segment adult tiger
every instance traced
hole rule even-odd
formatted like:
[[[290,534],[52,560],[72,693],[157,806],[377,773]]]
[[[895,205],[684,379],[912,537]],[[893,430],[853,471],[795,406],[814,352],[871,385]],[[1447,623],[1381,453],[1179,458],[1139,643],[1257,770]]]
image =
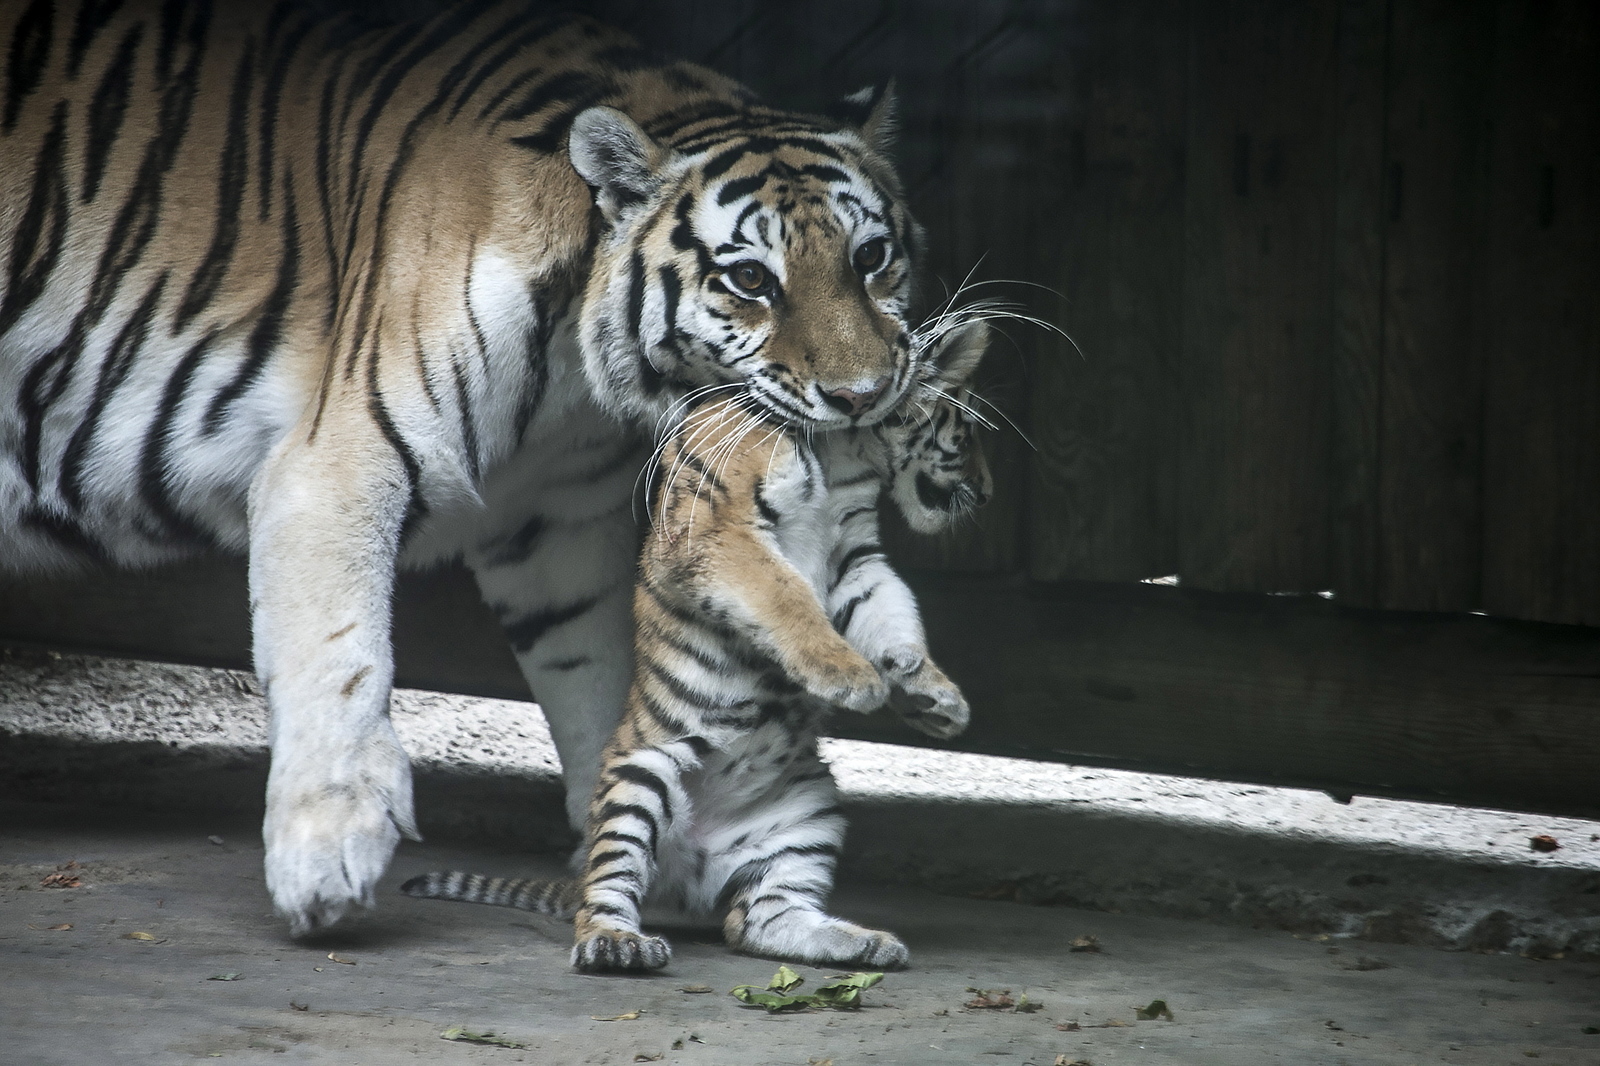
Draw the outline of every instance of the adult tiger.
[[[265,838],[267,887],[297,935],[367,904],[401,834],[415,835],[409,768],[390,723],[390,598],[395,568],[463,556],[503,624],[556,737],[577,825],[628,684],[636,534],[630,504],[650,428],[696,388],[738,390],[789,423],[819,428],[873,423],[895,405],[912,379],[907,317],[917,232],[883,151],[891,120],[888,94],[859,93],[832,119],[775,111],[714,72],[650,57],[628,38],[586,20],[541,15],[536,5],[470,2],[422,20],[377,29],[284,3],[257,7],[204,0],[27,0],[0,11],[0,159],[0,543],[9,568],[152,564],[204,548],[248,552],[255,662],[273,714]]]

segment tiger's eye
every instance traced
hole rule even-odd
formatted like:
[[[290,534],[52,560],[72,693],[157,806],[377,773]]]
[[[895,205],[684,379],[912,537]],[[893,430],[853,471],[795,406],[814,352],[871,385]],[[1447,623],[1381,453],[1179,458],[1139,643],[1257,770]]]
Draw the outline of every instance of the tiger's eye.
[[[769,271],[757,261],[747,260],[736,263],[729,269],[728,274],[736,287],[745,293],[752,294],[759,294],[768,287],[770,280]]]
[[[857,269],[864,274],[870,273],[882,266],[886,258],[887,250],[886,243],[881,237],[866,242],[857,248],[854,254],[854,263]]]

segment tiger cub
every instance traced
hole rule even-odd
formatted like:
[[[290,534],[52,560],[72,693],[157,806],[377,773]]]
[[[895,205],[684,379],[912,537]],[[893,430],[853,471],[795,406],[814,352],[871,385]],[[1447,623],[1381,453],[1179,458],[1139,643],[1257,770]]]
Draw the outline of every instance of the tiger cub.
[[[910,956],[899,938],[833,917],[824,910],[845,828],[834,778],[818,751],[818,731],[831,708],[868,712],[889,701],[913,727],[936,737],[954,736],[968,724],[967,701],[929,656],[913,595],[887,563],[879,542],[878,502],[885,489],[915,529],[933,532],[988,498],[989,475],[960,396],[987,343],[987,326],[977,321],[933,341],[922,383],[897,415],[874,427],[807,436],[762,417],[741,399],[719,399],[696,407],[663,448],[653,531],[646,539],[635,597],[635,673],[625,715],[604,755],[600,781],[590,808],[583,873],[577,880],[531,881],[446,872],[422,875],[401,886],[409,895],[513,906],[576,919],[572,965],[586,971],[659,969],[671,959],[667,940],[640,931],[644,900],[695,914],[725,910],[724,937],[736,951],[813,962],[903,968]]]

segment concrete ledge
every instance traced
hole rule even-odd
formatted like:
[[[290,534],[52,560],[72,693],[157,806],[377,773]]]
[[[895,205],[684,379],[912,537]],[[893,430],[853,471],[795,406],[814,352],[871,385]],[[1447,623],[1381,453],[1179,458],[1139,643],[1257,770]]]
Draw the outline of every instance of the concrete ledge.
[[[842,871],[846,877],[931,886],[945,892],[1149,915],[1197,918],[1291,929],[1298,933],[1424,944],[1455,949],[1600,956],[1600,823],[1362,797],[1343,805],[1323,794],[831,739],[826,748],[846,795],[853,824]],[[0,653],[0,797],[259,817],[266,770],[265,710],[249,676],[235,672],[13,649]],[[563,817],[556,760],[541,716],[532,704],[401,690],[394,699],[395,723],[415,762],[420,826],[432,842],[491,841],[519,851],[560,852],[574,843]],[[1542,855],[1528,846],[1535,834],[1555,837],[1561,849]]]

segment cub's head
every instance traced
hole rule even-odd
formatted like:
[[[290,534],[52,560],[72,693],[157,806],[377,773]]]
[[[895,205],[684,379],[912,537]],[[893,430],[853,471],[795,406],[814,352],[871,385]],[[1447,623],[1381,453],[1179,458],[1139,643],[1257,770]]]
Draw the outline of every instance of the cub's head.
[[[910,527],[920,533],[937,533],[989,500],[992,490],[991,474],[974,429],[983,420],[976,411],[969,385],[989,342],[990,329],[982,319],[967,321],[941,333],[919,334],[915,346],[919,353],[913,387],[898,410],[872,429],[883,445],[888,468],[888,492]]]
[[[898,180],[883,154],[891,120],[888,94],[868,93],[848,99],[858,111],[851,120],[832,121],[745,105],[674,129],[657,122],[654,137],[620,111],[598,106],[577,115],[568,144],[573,167],[592,188],[608,229],[599,242],[581,313],[580,335],[587,374],[601,400],[625,417],[661,418],[697,389],[715,396],[737,396],[745,406],[790,424],[820,429],[874,424],[894,409],[912,385],[913,356],[907,317],[919,231],[904,204]]]

